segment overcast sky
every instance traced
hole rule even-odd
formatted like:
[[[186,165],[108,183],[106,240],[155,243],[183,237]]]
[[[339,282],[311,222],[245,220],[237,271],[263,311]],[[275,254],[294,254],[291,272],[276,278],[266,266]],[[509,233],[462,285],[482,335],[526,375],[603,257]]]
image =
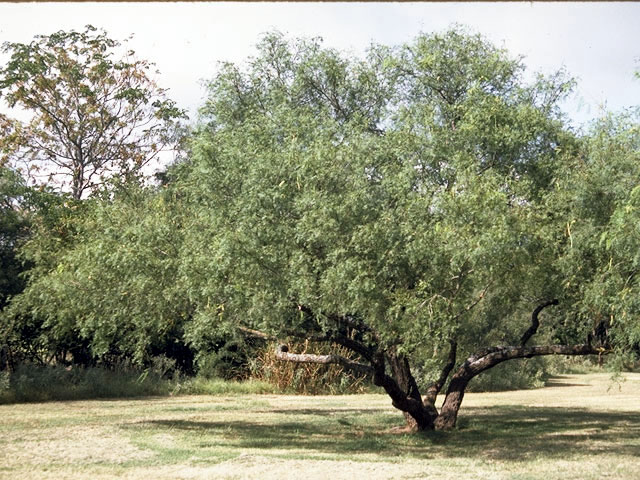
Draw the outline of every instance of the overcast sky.
[[[291,36],[323,36],[326,45],[360,55],[371,42],[394,45],[409,41],[420,32],[442,31],[455,23],[463,24],[509,50],[513,55],[524,55],[527,69],[549,73],[563,66],[579,80],[577,93],[565,108],[577,125],[601,115],[603,106],[613,111],[640,104],[640,82],[632,73],[640,68],[640,3],[276,3],[226,3],[0,3],[0,41],[28,42],[37,34],[47,34],[63,29],[82,29],[87,24],[104,28],[112,38],[119,39],[135,34],[130,46],[142,58],[155,62],[161,73],[159,84],[170,90],[168,95],[193,114],[202,102],[203,90],[198,81],[213,77],[218,60],[239,62],[254,53],[254,47],[261,33],[275,29]]]

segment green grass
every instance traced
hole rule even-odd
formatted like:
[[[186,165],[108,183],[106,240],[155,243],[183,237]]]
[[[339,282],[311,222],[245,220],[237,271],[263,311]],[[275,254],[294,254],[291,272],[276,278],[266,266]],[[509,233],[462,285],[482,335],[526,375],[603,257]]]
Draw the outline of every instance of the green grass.
[[[179,382],[173,385],[172,393],[186,395],[223,395],[246,394],[262,394],[269,393],[273,394],[277,393],[277,387],[266,382],[251,379],[244,381],[235,381],[219,379],[208,379],[200,377],[188,378],[183,382]]]
[[[164,479],[288,478],[321,479],[364,478],[368,480],[390,478],[487,479],[637,479],[640,453],[640,374],[629,374],[622,384],[612,383],[607,373],[556,377],[548,387],[534,390],[467,394],[457,430],[449,432],[431,432],[415,435],[394,433],[392,428],[402,424],[402,417],[385,395],[293,396],[262,394],[207,395],[118,400],[103,400],[0,405],[0,478],[77,479],[145,478]]]
[[[22,402],[39,402],[55,400],[72,400],[102,398],[134,397],[156,395],[168,395],[173,385],[156,372],[142,371],[124,368],[113,370],[97,367],[84,368],[80,367],[68,368],[37,365],[21,365],[13,372],[4,371],[0,373],[0,404]]]
[[[265,382],[254,380],[240,382],[227,380],[215,379],[177,377],[173,379],[165,378],[162,371],[150,369],[144,371],[126,368],[111,370],[99,367],[77,367],[71,368],[31,365],[20,365],[15,372],[0,371],[0,404],[34,402],[79,400],[109,398],[126,398],[146,396],[165,396],[181,394],[188,395],[216,395],[278,393],[275,386]]]

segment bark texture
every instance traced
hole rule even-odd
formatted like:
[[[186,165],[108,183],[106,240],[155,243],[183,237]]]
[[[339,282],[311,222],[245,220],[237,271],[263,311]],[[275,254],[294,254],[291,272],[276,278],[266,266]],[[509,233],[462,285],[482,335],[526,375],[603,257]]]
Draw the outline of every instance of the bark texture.
[[[524,346],[512,346],[498,347],[480,352],[468,358],[454,374],[451,379],[444,402],[439,415],[435,422],[435,429],[449,429],[455,427],[458,412],[462,402],[467,385],[475,376],[505,361],[518,358],[530,358],[535,356],[552,355],[581,355],[600,354],[601,350],[588,344],[580,344],[578,345],[549,345],[528,347]]]
[[[448,356],[447,363],[445,364],[437,381],[430,385],[427,389],[427,391],[423,402],[435,405],[437,397],[448,378],[455,365],[457,354],[457,343],[453,339],[450,343],[450,350]]]
[[[339,355],[335,355],[331,354],[327,355],[299,354],[289,353],[287,345],[279,345],[276,350],[275,355],[277,359],[297,363],[335,364],[360,373],[370,374],[374,374],[374,369],[370,366],[353,361]]]
[[[409,429],[414,431],[435,429],[444,430],[455,427],[459,410],[468,384],[477,375],[505,361],[518,358],[528,358],[545,355],[601,355],[608,352],[601,347],[595,347],[590,344],[526,346],[528,342],[537,332],[540,324],[539,315],[548,306],[557,305],[558,301],[554,299],[541,304],[535,308],[531,316],[531,324],[521,337],[517,346],[500,346],[481,350],[470,356],[451,374],[455,367],[457,355],[457,343],[452,338],[446,364],[443,366],[438,380],[429,386],[423,399],[418,386],[412,374],[408,358],[397,352],[394,348],[383,350],[377,345],[377,340],[372,344],[361,343],[342,333],[335,332],[330,335],[316,338],[316,340],[330,341],[346,347],[359,355],[367,364],[354,361],[337,355],[290,354],[286,345],[280,345],[276,350],[276,356],[279,360],[302,363],[337,364],[354,371],[371,375],[375,385],[382,387],[392,400],[393,406],[403,412]],[[363,326],[349,317],[329,317],[338,325],[365,330]],[[435,406],[436,398],[450,376],[450,380],[443,405],[439,413]],[[313,313],[304,307],[298,307],[304,312]],[[372,333],[368,326],[365,331]]]

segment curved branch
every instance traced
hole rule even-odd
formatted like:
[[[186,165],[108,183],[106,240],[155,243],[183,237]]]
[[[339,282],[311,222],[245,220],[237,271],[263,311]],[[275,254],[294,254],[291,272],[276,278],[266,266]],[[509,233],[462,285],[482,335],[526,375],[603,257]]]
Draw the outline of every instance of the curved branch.
[[[374,349],[369,347],[364,344],[346,336],[340,334],[334,333],[328,337],[328,340],[344,347],[358,354],[368,361],[373,362],[375,354]]]
[[[351,350],[364,358],[368,361],[373,362],[376,349],[354,339],[339,330],[345,330],[342,327],[358,330],[363,333],[373,333],[372,329],[363,322],[359,322],[349,315],[322,314],[323,317],[334,323],[338,330],[329,332],[325,335],[314,337],[306,337],[318,341],[333,342]],[[306,305],[298,304],[297,309],[315,319],[316,315],[314,311]],[[292,333],[291,336],[296,336]]]
[[[541,311],[545,308],[552,305],[558,305],[558,299],[554,299],[540,305],[534,310],[532,314],[531,325],[525,332],[522,336],[519,343],[523,347],[531,337],[536,334],[539,327],[539,323],[538,316]]]
[[[578,344],[576,345],[548,345],[532,346],[528,347],[524,346],[510,346],[502,347],[474,361],[467,366],[468,371],[474,376],[504,361],[519,358],[530,358],[535,356],[558,355],[593,355],[597,354],[608,353],[602,349],[588,344]]]
[[[434,405],[437,397],[454,367],[457,355],[457,342],[453,340],[450,340],[450,350],[448,355],[447,362],[444,366],[437,381],[431,384],[427,389],[424,401]]]
[[[609,351],[586,344],[579,344],[575,345],[548,345],[525,347],[527,346],[508,346],[489,349],[468,358],[452,377],[447,392],[440,414],[436,420],[435,425],[436,429],[449,429],[455,426],[459,409],[463,399],[467,385],[477,375],[505,361],[518,358],[530,358],[535,356],[554,355],[589,355],[596,354],[600,355],[609,353]]]

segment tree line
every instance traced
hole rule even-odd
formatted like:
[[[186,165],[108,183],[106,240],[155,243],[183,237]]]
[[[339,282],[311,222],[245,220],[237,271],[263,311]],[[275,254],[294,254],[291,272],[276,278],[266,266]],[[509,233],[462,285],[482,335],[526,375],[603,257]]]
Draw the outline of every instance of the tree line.
[[[0,115],[0,262],[0,337],[4,367],[26,361],[103,365],[126,359],[142,366],[155,355],[166,355],[190,373],[224,351],[252,356],[251,343],[264,338],[280,340],[275,353],[281,361],[334,364],[366,376],[389,395],[412,429],[452,428],[469,381],[504,361],[550,355],[606,355],[618,369],[634,365],[640,346],[638,312],[640,133],[637,109],[601,117],[584,132],[574,130],[559,106],[576,84],[564,71],[526,81],[524,62],[463,28],[423,35],[401,46],[373,45],[362,59],[323,46],[320,38],[291,40],[276,32],[261,37],[256,55],[240,65],[225,63],[210,82],[196,123],[187,127],[185,114],[153,80],[152,66],[93,26],[82,32],[63,32],[38,37],[30,44],[5,43],[10,59],[0,71],[0,93],[9,106],[18,106],[33,114],[27,124]],[[350,355],[293,352],[287,342],[298,339],[336,346]],[[143,168],[167,149],[177,153],[175,160],[150,183]],[[434,405],[439,394],[446,396],[440,410]]]

